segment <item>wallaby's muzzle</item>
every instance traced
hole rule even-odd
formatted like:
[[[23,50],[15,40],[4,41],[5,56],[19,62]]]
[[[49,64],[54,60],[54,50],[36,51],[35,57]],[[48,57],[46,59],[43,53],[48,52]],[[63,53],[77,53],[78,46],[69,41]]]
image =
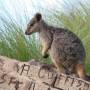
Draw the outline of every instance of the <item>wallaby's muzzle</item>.
[[[25,31],[26,36],[27,35],[29,35],[31,34],[27,31]]]

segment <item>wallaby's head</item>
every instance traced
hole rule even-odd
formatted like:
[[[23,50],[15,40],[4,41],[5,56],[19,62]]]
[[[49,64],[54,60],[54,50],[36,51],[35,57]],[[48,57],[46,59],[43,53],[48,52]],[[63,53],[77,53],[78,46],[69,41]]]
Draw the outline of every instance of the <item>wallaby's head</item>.
[[[36,13],[35,15],[30,21],[27,26],[27,30],[25,32],[26,35],[29,35],[36,32],[39,32],[40,30],[41,23],[42,19],[42,15],[40,13]]]

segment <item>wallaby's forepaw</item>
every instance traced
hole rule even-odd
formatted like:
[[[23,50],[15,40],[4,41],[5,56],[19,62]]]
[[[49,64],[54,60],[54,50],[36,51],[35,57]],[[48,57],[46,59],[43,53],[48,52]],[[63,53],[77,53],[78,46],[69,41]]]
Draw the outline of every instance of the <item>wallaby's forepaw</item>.
[[[46,54],[42,56],[44,57],[42,58],[46,58],[50,55]]]

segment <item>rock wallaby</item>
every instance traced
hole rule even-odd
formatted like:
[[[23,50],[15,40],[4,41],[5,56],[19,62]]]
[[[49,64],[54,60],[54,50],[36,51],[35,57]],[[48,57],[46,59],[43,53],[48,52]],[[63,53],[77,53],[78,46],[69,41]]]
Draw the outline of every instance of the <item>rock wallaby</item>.
[[[66,29],[62,28],[60,28],[48,25],[42,18],[42,15],[40,13],[36,13],[35,15],[30,21],[27,26],[27,29],[25,33],[26,35],[30,35],[36,32],[38,32],[41,40],[42,48],[42,55],[44,58],[48,58],[46,57],[50,56],[53,63],[57,69],[60,73],[66,73],[66,71],[71,73],[73,72],[79,77],[83,79],[85,79],[86,74],[85,69],[85,50],[81,41],[74,33]]]

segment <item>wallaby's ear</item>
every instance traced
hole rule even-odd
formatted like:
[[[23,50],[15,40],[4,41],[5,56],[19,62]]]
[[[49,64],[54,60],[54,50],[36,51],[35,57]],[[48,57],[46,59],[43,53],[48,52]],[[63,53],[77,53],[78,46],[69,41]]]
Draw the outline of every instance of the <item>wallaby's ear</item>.
[[[42,19],[42,15],[40,13],[36,13],[35,17],[37,21],[40,21]]]

